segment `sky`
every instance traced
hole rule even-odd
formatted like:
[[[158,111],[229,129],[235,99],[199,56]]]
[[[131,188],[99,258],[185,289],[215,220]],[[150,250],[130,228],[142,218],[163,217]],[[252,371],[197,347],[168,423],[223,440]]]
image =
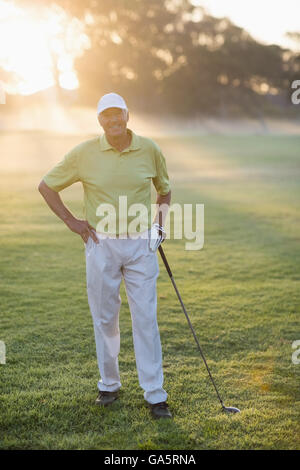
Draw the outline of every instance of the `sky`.
[[[293,43],[284,36],[287,31],[300,31],[300,0],[205,0],[190,0],[191,4],[204,6],[214,16],[220,17],[227,16],[237,25],[245,29],[256,39],[267,44],[275,43],[285,47],[294,48]]]

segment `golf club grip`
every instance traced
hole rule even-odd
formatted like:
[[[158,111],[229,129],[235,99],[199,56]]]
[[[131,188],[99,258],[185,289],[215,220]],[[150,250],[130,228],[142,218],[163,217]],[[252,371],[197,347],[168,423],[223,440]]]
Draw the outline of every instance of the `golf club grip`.
[[[165,256],[164,252],[161,245],[158,248],[159,251],[162,259],[165,265],[167,271],[170,277],[171,279],[172,277],[172,273],[167,260]]]

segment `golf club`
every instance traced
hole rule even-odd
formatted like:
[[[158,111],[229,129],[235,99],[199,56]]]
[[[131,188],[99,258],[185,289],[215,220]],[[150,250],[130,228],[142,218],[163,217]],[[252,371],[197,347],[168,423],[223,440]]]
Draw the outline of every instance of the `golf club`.
[[[165,255],[161,245],[160,245],[158,249],[167,271],[175,290],[182,307],[182,308],[187,320],[193,335],[199,351],[201,355],[215,390],[217,394],[219,400],[222,407],[222,410],[228,413],[239,413],[240,411],[237,407],[226,407],[223,402],[221,398],[213,378],[210,371],[204,355],[191,322],[187,313],[181,297],[178,290],[173,277],[172,273]]]

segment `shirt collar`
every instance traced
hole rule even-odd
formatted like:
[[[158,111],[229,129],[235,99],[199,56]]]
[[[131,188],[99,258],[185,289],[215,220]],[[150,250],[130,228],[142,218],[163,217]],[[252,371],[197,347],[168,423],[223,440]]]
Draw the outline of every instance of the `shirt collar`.
[[[130,146],[123,150],[122,153],[128,152],[140,149],[140,147],[141,149],[139,136],[135,134],[132,130],[128,129],[127,129],[130,133],[132,136],[131,142]],[[100,138],[100,145],[101,151],[112,150],[116,151],[116,150],[108,141],[106,137],[105,132]]]

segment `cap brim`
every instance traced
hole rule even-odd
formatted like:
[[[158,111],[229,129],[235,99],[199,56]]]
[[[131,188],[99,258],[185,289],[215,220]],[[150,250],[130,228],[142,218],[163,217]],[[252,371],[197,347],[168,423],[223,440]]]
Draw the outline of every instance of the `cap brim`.
[[[128,108],[123,106],[117,105],[107,105],[109,106],[105,106],[98,109],[97,112],[98,115],[107,109],[112,108],[117,108],[121,109],[128,110]]]

